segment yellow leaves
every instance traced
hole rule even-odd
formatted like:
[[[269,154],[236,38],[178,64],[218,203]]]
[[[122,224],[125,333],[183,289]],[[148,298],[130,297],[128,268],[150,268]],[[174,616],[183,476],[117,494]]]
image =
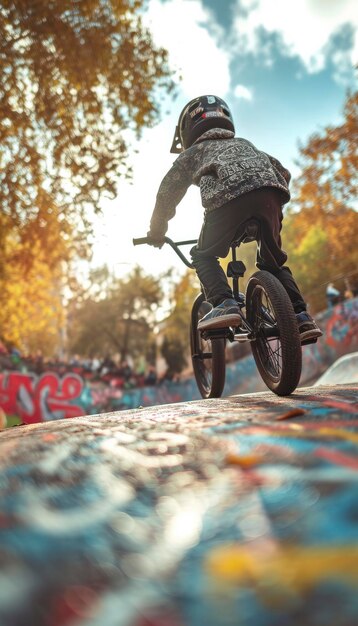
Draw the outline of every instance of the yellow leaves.
[[[358,266],[358,247],[356,243],[358,236],[358,217],[356,199],[356,190],[358,182],[358,155],[357,151],[358,123],[357,109],[358,103],[358,91],[347,98],[344,121],[340,126],[326,128],[322,134],[316,134],[310,138],[308,144],[300,149],[302,171],[293,186],[293,199],[284,224],[283,233],[284,247],[289,254],[289,264],[304,294],[308,294],[310,304],[316,311],[325,307],[325,285],[341,275],[341,284],[336,285],[344,291],[344,276],[355,271]],[[355,278],[358,284],[358,274]]]
[[[2,148],[0,175],[0,205],[3,211],[26,223],[28,215],[38,200],[40,190],[46,186],[50,202],[60,207],[68,222],[87,236],[91,230],[89,222],[84,223],[88,206],[99,212],[102,197],[115,195],[118,177],[131,175],[126,162],[128,150],[123,134],[129,127],[137,131],[157,120],[158,112],[155,100],[161,89],[169,91],[171,85],[166,53],[156,48],[140,19],[143,2],[139,0],[60,0],[48,3],[44,0],[38,2],[4,3],[0,16],[0,82],[6,87],[0,105],[0,137]],[[88,167],[86,143],[91,146],[92,167]]]
[[[0,325],[2,329],[2,335],[5,341],[16,345],[22,350],[27,351],[42,349],[45,354],[51,354],[55,346],[53,340],[59,333],[63,318],[61,295],[62,287],[59,272],[52,272],[49,268],[43,254],[38,249],[38,256],[27,276],[24,276],[19,265],[14,265],[8,270],[6,284],[1,284],[2,290],[0,301]]]
[[[40,349],[46,354],[52,354],[56,349],[63,317],[62,300],[62,260],[69,257],[68,246],[63,239],[57,210],[51,205],[45,207],[47,197],[44,192],[38,199],[42,209],[23,225],[12,224],[11,228],[0,229],[2,236],[1,246],[0,291],[0,324],[2,337],[7,343],[14,344],[24,351]],[[10,220],[2,216],[0,220],[0,227]]]
[[[96,9],[98,8],[99,4],[99,0],[80,0],[82,1],[78,3],[78,8],[80,12],[85,18],[89,19],[93,17]]]

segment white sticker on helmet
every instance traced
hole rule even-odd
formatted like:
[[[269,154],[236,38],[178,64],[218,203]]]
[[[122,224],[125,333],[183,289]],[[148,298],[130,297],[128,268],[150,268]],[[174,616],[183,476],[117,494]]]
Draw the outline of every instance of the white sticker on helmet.
[[[213,111],[209,111],[205,113],[205,117],[224,117],[224,112],[223,114],[222,110],[217,110]]]
[[[208,105],[209,104],[215,104],[216,100],[215,96],[207,96]]]

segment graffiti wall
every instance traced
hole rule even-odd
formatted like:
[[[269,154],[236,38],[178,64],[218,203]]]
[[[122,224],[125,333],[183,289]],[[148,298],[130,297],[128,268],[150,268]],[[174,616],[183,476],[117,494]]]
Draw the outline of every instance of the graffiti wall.
[[[19,416],[22,422],[27,424],[42,421],[48,421],[82,415],[86,414],[81,405],[80,400],[84,385],[82,378],[75,374],[67,374],[61,378],[54,373],[46,373],[40,376],[32,374],[17,372],[11,372],[7,374],[0,374],[0,405],[6,414]]]
[[[67,374],[61,377],[54,373],[46,373],[40,376],[18,372],[0,373],[0,406],[7,415],[18,415],[22,423],[31,423],[92,414],[193,400],[201,398],[193,377],[178,383],[166,382],[160,385],[128,390],[114,388],[109,385],[89,383],[76,374]],[[300,386],[308,384],[323,373],[339,356],[358,350],[358,298],[338,305],[316,317],[324,333],[324,338],[316,344],[303,348],[303,367]],[[267,389],[257,371],[253,357],[249,356],[227,366],[224,396],[261,391]]]
[[[323,338],[315,344],[303,347],[302,375],[300,381],[300,386],[308,385],[319,377],[337,359],[341,356],[358,350],[358,297],[337,305],[331,309],[327,310],[316,316],[316,320],[323,332]],[[250,356],[233,364],[228,368],[224,393],[228,395],[242,393],[250,393],[265,390],[266,388],[256,369],[253,357]]]
[[[303,369],[304,382],[308,382],[314,378],[321,375],[336,359],[345,354],[353,352],[358,350],[358,297],[353,300],[347,301],[335,306],[332,310],[328,310],[316,317],[320,326],[324,332],[324,339],[311,346],[307,346],[304,350]]]

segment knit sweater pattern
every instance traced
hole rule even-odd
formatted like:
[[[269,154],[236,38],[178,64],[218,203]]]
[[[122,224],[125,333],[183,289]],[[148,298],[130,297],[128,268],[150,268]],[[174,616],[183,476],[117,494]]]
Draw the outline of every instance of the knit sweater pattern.
[[[234,133],[228,130],[215,128],[206,132],[189,148],[180,154],[160,184],[150,225],[151,234],[159,238],[164,236],[167,230],[168,222],[175,214],[177,206],[184,196],[190,185],[194,184],[200,188],[202,206],[207,211],[217,210],[226,203],[251,191],[266,187],[276,188],[281,192],[282,204],[288,202],[290,198],[288,186],[291,177],[289,171],[275,158],[259,150],[250,142],[243,138],[235,138]]]

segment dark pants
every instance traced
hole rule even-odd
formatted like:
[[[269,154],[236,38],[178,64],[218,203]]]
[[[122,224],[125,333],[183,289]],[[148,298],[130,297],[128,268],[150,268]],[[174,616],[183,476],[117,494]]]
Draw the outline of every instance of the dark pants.
[[[256,218],[260,224],[256,262],[257,269],[265,270],[275,275],[287,291],[296,313],[306,310],[306,305],[289,268],[283,264],[287,261],[287,254],[281,249],[282,205],[280,193],[272,188],[262,188],[243,195],[219,208],[214,210],[205,212],[203,224],[197,245],[191,251],[192,260],[205,294],[206,299],[215,307],[227,298],[234,298],[225,273],[219,263],[218,258],[225,258],[228,254],[231,243],[241,235],[244,229],[244,224],[248,219]]]

